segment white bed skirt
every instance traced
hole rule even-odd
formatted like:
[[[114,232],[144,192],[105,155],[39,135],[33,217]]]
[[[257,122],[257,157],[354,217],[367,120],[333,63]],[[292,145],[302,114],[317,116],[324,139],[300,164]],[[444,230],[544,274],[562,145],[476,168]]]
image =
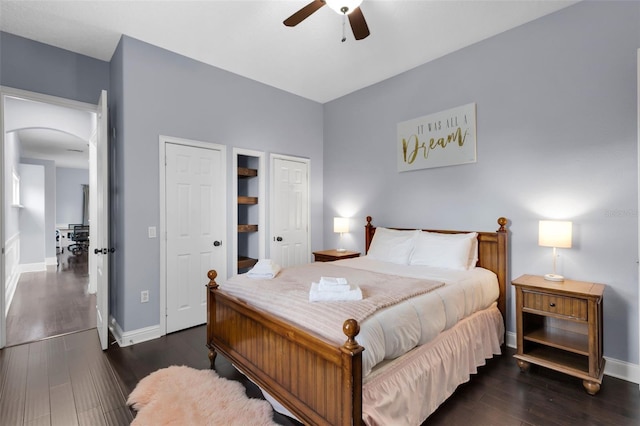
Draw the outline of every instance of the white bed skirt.
[[[419,425],[463,383],[469,381],[471,374],[477,373],[477,367],[484,365],[488,359],[501,353],[501,346],[504,342],[504,325],[502,315],[494,304],[493,306],[464,319],[447,331],[442,333],[432,341],[415,349],[395,360],[378,366],[364,379],[363,390],[363,419],[366,425]]]

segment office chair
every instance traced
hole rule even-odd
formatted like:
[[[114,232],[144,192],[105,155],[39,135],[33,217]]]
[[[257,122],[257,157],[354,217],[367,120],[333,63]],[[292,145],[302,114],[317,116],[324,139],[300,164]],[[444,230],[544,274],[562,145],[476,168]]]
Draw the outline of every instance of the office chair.
[[[74,243],[68,246],[68,249],[75,255],[81,254],[83,252],[88,252],[89,244],[89,225],[73,225],[73,232],[71,238]]]

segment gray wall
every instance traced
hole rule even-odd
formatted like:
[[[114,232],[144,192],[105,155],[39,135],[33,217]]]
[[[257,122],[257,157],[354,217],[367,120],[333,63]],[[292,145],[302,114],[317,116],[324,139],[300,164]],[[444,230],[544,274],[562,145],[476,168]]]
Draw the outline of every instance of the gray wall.
[[[604,309],[604,339],[606,356],[638,364],[638,228],[637,121],[637,50],[640,46],[640,2],[582,2],[325,105],[324,236],[328,247],[337,245],[337,236],[331,232],[331,218],[337,214],[350,214],[357,227],[343,240],[348,248],[363,250],[363,227],[366,215],[374,216],[374,224],[453,229],[496,230],[498,216],[509,217],[511,234],[511,278],[527,273],[540,274],[551,272],[551,249],[537,246],[538,219],[572,219],[574,226],[573,248],[560,250],[559,272],[572,279],[606,282]],[[472,102],[477,103],[477,163],[473,164],[397,173],[395,144],[397,123]],[[507,324],[509,332],[515,330],[512,293]]]
[[[89,185],[89,170],[85,169],[63,168],[59,167],[55,169],[56,197],[55,223],[60,225],[79,224],[83,224],[83,206],[84,202],[82,185]]]
[[[159,226],[159,134],[227,145],[228,194],[231,194],[231,162],[232,146],[309,158],[311,162],[310,170],[311,224],[322,222],[323,138],[322,105],[219,69],[204,64],[125,36],[121,40],[112,69],[114,82],[112,117],[116,131],[116,160],[115,219],[118,229],[115,257],[118,268],[115,293],[119,295],[111,312],[125,332],[159,324],[159,296],[160,248],[159,239],[148,239],[147,232],[148,226]],[[312,249],[322,248],[322,229],[318,226],[311,226]],[[150,289],[150,303],[140,304],[140,290]],[[228,203],[227,218],[236,213],[236,207]],[[227,229],[226,241],[231,241],[233,229]],[[232,271],[232,258],[228,252],[228,271]]]
[[[364,217],[372,214],[375,224],[495,230],[498,215],[511,219],[511,275],[550,272],[550,250],[537,246],[537,220],[558,214],[574,221],[574,248],[561,251],[561,272],[572,278],[598,281],[609,284],[605,296],[605,354],[621,360],[638,363],[638,248],[636,122],[636,48],[640,47],[640,5],[635,2],[597,3],[583,2],[323,106],[124,37],[110,64],[0,32],[0,84],[93,103],[112,78],[110,116],[115,129],[112,212],[115,247],[110,309],[125,332],[158,323],[159,241],[146,239],[146,227],[158,225],[158,134],[215,142],[232,146],[311,157],[312,224],[325,223],[312,228],[312,249],[327,248],[338,244],[330,222],[336,213],[353,216],[353,232],[343,237],[345,247],[362,249]],[[397,174],[394,141],[396,123],[470,102],[478,104],[478,163]],[[139,305],[139,292],[145,286],[152,289],[152,303]],[[508,328],[513,331],[513,313],[509,313]]]
[[[30,40],[4,32],[0,32],[0,81],[1,85],[94,104],[98,101],[101,89],[108,89],[109,79],[109,70],[108,63]]]

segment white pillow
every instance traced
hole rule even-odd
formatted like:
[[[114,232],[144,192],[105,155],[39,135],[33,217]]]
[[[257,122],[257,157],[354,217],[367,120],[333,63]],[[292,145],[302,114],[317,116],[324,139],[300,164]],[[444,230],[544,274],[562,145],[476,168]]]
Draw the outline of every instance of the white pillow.
[[[477,254],[477,233],[468,233],[448,234],[428,232],[421,232],[416,239],[415,247],[410,259],[410,265],[423,265],[450,269],[463,270],[471,269],[475,267],[478,259]]]
[[[420,234],[420,230],[396,230],[385,228],[377,227],[368,251],[367,256],[373,259],[405,265],[409,264],[410,257],[414,247],[416,237]]]

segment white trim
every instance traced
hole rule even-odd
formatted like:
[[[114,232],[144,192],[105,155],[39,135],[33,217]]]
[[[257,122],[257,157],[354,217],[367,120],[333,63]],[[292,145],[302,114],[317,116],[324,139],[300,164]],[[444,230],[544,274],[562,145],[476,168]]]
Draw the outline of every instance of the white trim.
[[[258,151],[233,147],[232,152],[232,195],[231,206],[237,206],[238,184],[238,178],[237,174],[238,164],[238,155],[254,157],[258,158],[258,213],[259,217],[258,224],[258,232],[259,258],[265,258],[266,250],[266,235],[267,231],[265,214],[267,201],[266,192],[266,182],[265,153]],[[238,253],[238,236],[237,232],[232,232],[232,266],[233,274],[237,274],[237,262],[233,259],[237,259]],[[238,225],[238,217],[236,209],[232,215],[232,230],[236,230]]]
[[[166,241],[167,239],[166,230],[166,154],[165,145],[169,143],[214,150],[219,150],[221,154],[223,171],[221,184],[224,192],[224,205],[220,206],[223,213],[223,222],[227,224],[227,207],[226,203],[227,195],[227,180],[226,182],[227,163],[226,146],[220,144],[191,140],[163,135],[159,135],[159,188],[160,210],[160,220],[158,237],[160,240],[160,275],[159,304],[160,320],[158,328],[160,337],[167,334],[166,329],[166,263],[167,252]],[[227,256],[229,250],[225,250],[223,262],[226,270],[228,261]],[[220,279],[224,280],[228,277],[219,275]]]
[[[45,266],[57,266],[58,262],[57,257],[49,257],[45,258]]]
[[[638,114],[637,121],[637,151],[638,159],[637,157],[638,175],[638,186],[639,190],[638,199],[638,207],[640,211],[640,47],[637,52],[637,108],[636,113]],[[638,312],[638,333],[639,357],[640,355],[640,291],[636,309]],[[637,277],[637,281],[640,285],[640,262]],[[640,246],[640,236],[639,238],[639,248]],[[640,215],[639,217],[639,225],[640,223]],[[640,358],[638,361],[640,362]]]
[[[505,342],[506,346],[512,348],[516,349],[517,347],[517,336],[515,332],[507,332],[506,335]]]
[[[41,102],[82,111],[92,112],[97,113],[98,111],[97,105],[74,100],[57,97],[55,96],[18,89],[5,86],[0,86],[0,92],[5,96],[21,98],[27,100]]]
[[[310,159],[281,154],[272,154],[270,156],[270,169],[269,173],[270,177],[270,190],[273,190],[274,186],[274,169],[275,171],[274,162],[277,159],[298,162],[306,164],[308,176],[307,177],[307,254],[307,261],[311,263],[311,230],[312,226],[311,221],[311,172]],[[274,203],[269,203],[270,205],[269,209],[270,215],[270,233],[273,228],[271,221],[274,219]],[[271,236],[269,242],[269,249],[271,246]]]
[[[20,277],[19,265],[20,259],[20,233],[18,232],[6,241],[5,246],[5,270],[7,275],[4,276],[5,287],[4,289],[6,304],[4,312],[5,317],[8,314],[13,298],[15,294]]]
[[[162,334],[159,326],[151,326],[127,332],[124,332],[114,317],[110,316],[109,328],[116,341],[121,348],[156,339],[162,336]]]
[[[63,107],[94,113],[98,113],[98,106],[93,104],[58,97],[5,86],[0,86],[0,119],[0,199],[5,200],[5,192],[4,149],[5,143],[4,106],[6,97],[15,97],[27,100],[46,103]],[[3,251],[0,255],[0,279],[2,279],[0,286],[0,312],[4,312],[8,307],[5,298],[5,293],[7,285],[5,281],[5,256],[4,251],[5,247],[4,234],[5,220],[4,213],[4,209],[0,209],[0,241]],[[6,319],[4,315],[0,315],[0,349],[6,345]]]
[[[628,381],[634,383],[640,384],[640,365],[634,364],[608,357],[604,357],[606,361],[604,374],[613,377]],[[512,348],[517,348],[517,337],[515,332],[506,332],[506,346]],[[516,365],[514,360],[514,367]]]
[[[39,263],[20,264],[19,267],[19,271],[22,275],[22,273],[35,272],[45,272],[46,270],[46,266],[44,262],[37,262]]]

